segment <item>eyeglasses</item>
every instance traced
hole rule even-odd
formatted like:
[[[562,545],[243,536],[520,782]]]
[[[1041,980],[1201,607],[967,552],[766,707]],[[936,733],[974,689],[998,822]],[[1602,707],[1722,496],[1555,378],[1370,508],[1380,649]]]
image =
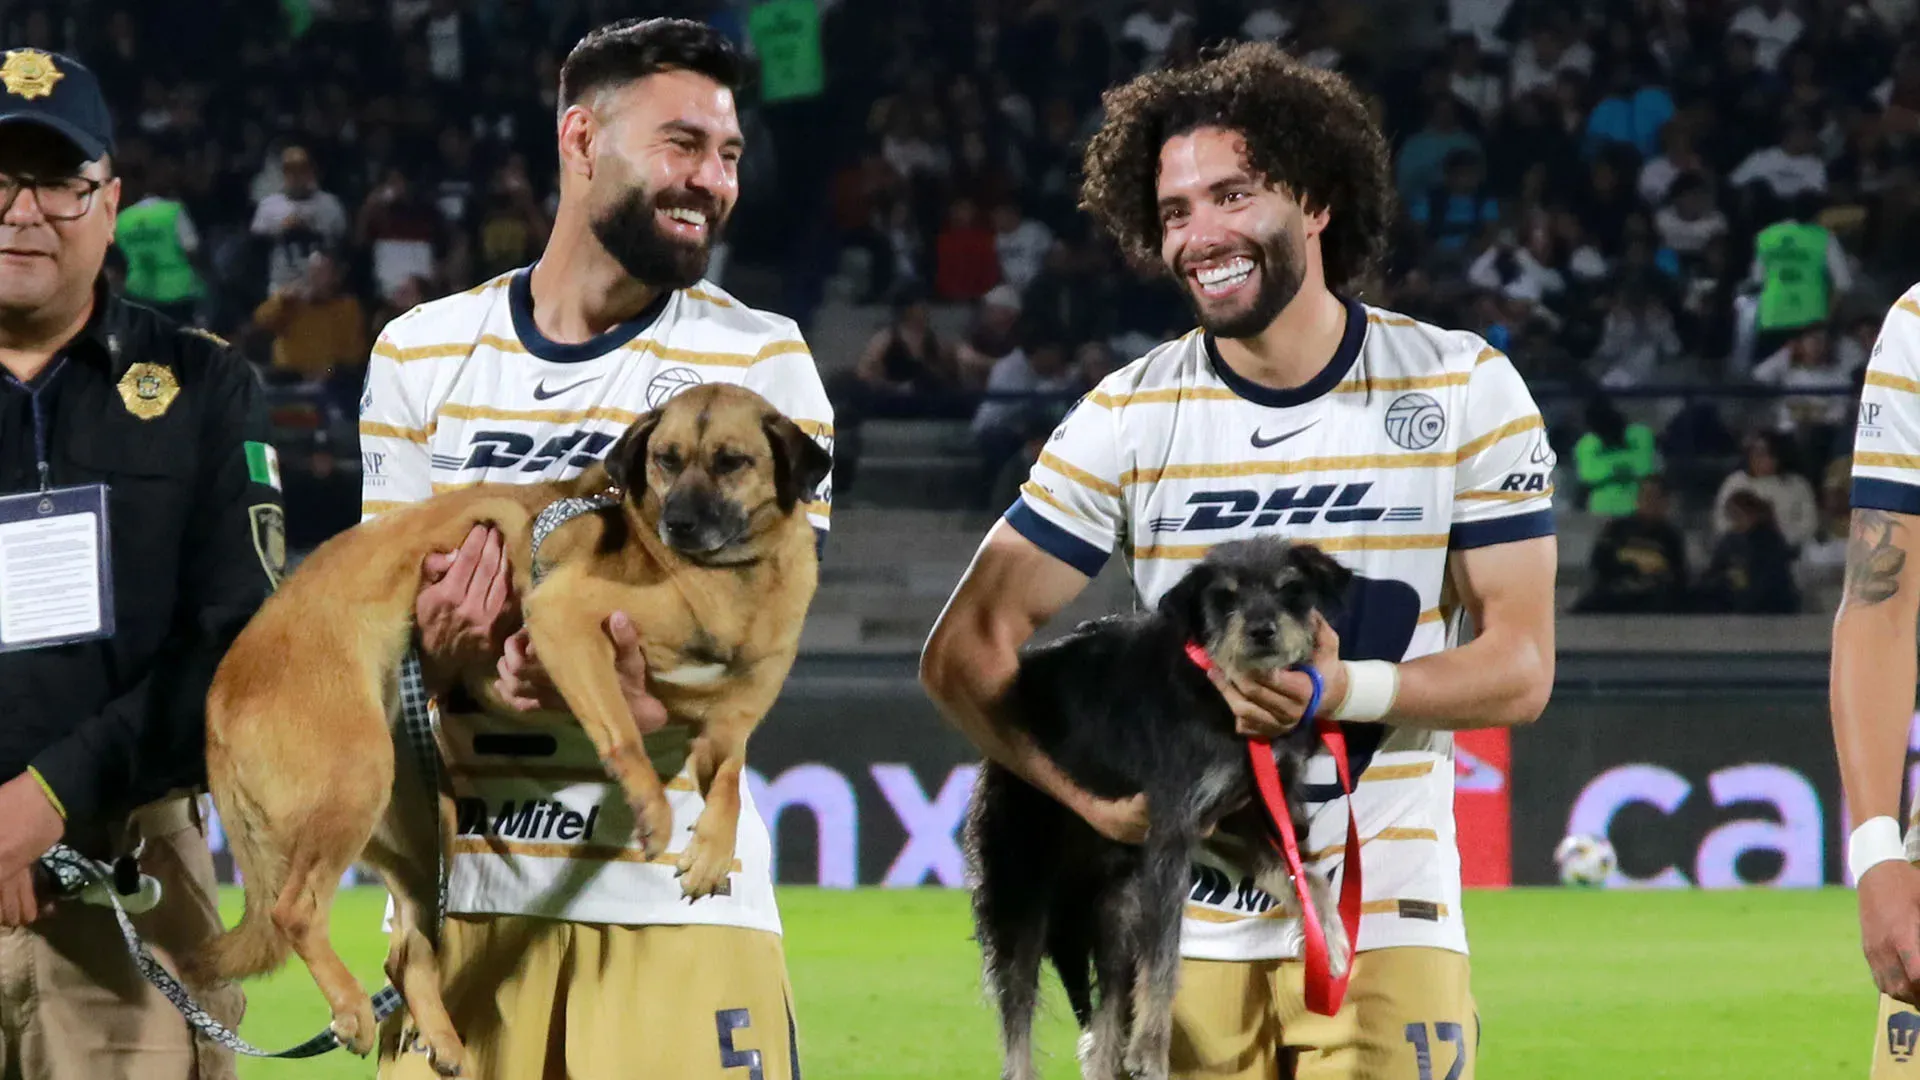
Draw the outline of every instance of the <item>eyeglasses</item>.
[[[85,216],[90,210],[94,193],[104,186],[105,182],[84,177],[73,176],[51,179],[0,176],[0,217],[10,212],[20,192],[31,188],[42,216],[53,221],[71,221]]]

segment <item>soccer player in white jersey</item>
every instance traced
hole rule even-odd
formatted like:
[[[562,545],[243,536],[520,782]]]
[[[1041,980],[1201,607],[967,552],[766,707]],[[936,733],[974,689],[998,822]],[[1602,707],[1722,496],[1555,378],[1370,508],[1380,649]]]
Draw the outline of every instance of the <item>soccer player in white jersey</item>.
[[[526,711],[490,716],[456,687],[439,686],[439,736],[455,820],[440,959],[451,1017],[469,1052],[469,1080],[684,1078],[797,1077],[796,1037],[771,878],[770,836],[745,791],[730,895],[684,901],[671,865],[702,805],[683,764],[687,740],[648,692],[631,622],[617,615],[609,626],[630,703],[668,787],[676,823],[667,858],[649,864],[637,848],[623,800],[525,644],[496,535],[478,529],[457,554],[430,556],[416,614],[429,675],[463,664],[498,662],[497,692]],[[718,380],[749,386],[830,447],[832,414],[808,349],[793,321],[750,309],[703,280],[711,248],[736,202],[742,141],[733,96],[743,65],[725,38],[695,22],[656,20],[613,24],[586,36],[563,64],[559,100],[560,201],[552,235],[536,265],[417,308],[392,322],[373,349],[362,407],[365,515],[475,482],[529,483],[571,477],[600,457],[634,419],[688,386]],[[380,1077],[403,1080],[434,1075],[403,1016],[382,1029]],[[825,487],[808,509],[817,529],[828,526]]]
[[[1106,94],[1104,124],[1086,150],[1083,202],[1132,255],[1159,259],[1189,298],[1201,327],[1107,377],[1054,432],[1016,503],[989,533],[929,639],[921,678],[944,712],[984,751],[1119,840],[1136,841],[1146,829],[1142,799],[1094,799],[994,715],[1022,643],[1080,592],[1117,546],[1130,561],[1140,603],[1151,605],[1215,543],[1271,532],[1318,544],[1358,574],[1347,615],[1322,633],[1314,663],[1327,682],[1319,715],[1348,721],[1366,890],[1356,960],[1344,1005],[1333,1018],[1306,1011],[1299,925],[1255,891],[1245,873],[1211,851],[1199,857],[1185,923],[1173,1055],[1176,1076],[1470,1079],[1478,1040],[1460,903],[1459,856],[1452,812],[1452,729],[1529,723],[1541,713],[1552,685],[1555,555],[1548,479],[1553,461],[1538,412],[1509,360],[1472,333],[1444,331],[1352,299],[1383,248],[1392,205],[1386,146],[1360,98],[1341,77],[1303,67],[1270,45],[1243,45],[1191,68],[1150,73]],[[1310,697],[1308,676],[1293,671],[1262,685],[1221,685],[1244,734],[1272,737],[1296,724]],[[1347,815],[1325,753],[1309,764],[1307,856],[1326,872],[1339,871]],[[1458,645],[1462,617],[1471,617],[1478,636]]]
[[[1920,530],[1920,286],[1914,286],[1887,313],[1869,362],[1859,405],[1852,468],[1852,512],[1844,592],[1833,630],[1830,693],[1832,724],[1851,826],[1847,861],[1857,887],[1863,949],[1881,997],[1871,1077],[1920,1077],[1920,898],[1920,832],[1910,819],[1903,843],[1899,801],[1915,707],[1917,618],[1920,612]]]

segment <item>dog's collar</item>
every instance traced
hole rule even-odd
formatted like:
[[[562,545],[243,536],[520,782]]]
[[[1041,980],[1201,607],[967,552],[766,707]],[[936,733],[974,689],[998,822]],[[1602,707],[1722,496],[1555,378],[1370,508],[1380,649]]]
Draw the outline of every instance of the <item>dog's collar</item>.
[[[620,501],[619,488],[611,488],[608,492],[589,496],[560,499],[546,507],[536,518],[532,528],[531,543],[532,580],[536,586],[544,576],[545,570],[539,558],[539,550],[544,540],[562,525],[576,518],[618,505]]]

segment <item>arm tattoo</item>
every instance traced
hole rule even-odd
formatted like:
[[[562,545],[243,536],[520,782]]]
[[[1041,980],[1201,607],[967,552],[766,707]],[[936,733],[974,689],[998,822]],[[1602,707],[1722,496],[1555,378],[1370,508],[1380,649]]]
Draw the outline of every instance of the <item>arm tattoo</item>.
[[[1902,522],[1889,512],[1871,509],[1858,509],[1853,512],[1847,553],[1846,590],[1850,598],[1869,605],[1879,604],[1897,595],[1908,554],[1902,545],[1904,529]]]

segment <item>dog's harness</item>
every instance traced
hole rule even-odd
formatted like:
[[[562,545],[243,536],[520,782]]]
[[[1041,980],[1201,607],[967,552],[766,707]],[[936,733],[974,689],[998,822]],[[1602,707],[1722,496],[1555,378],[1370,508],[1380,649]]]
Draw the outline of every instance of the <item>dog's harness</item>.
[[[1331,976],[1327,935],[1308,889],[1293,822],[1287,808],[1270,741],[1249,738],[1248,751],[1259,796],[1280,837],[1279,848],[1291,874],[1304,925],[1305,995],[1308,1010],[1328,1017],[1337,1013],[1343,1000],[1353,966],[1350,959],[1346,972],[1336,979]],[[1332,756],[1347,807],[1347,835],[1343,855],[1341,888],[1338,907],[1352,954],[1357,949],[1362,892],[1361,846],[1352,801],[1353,787],[1344,733],[1336,720],[1314,717],[1324,693],[1324,681],[1310,664],[1302,669],[1311,681],[1312,692],[1303,716]],[[1201,645],[1189,642],[1185,648],[1186,655],[1201,671],[1211,673],[1216,666]]]
[[[579,517],[618,505],[620,501],[620,489],[614,486],[608,492],[582,497],[571,497],[558,500],[541,511],[533,523],[531,535],[531,579],[536,586],[546,574],[538,557],[540,546],[559,527]]]

